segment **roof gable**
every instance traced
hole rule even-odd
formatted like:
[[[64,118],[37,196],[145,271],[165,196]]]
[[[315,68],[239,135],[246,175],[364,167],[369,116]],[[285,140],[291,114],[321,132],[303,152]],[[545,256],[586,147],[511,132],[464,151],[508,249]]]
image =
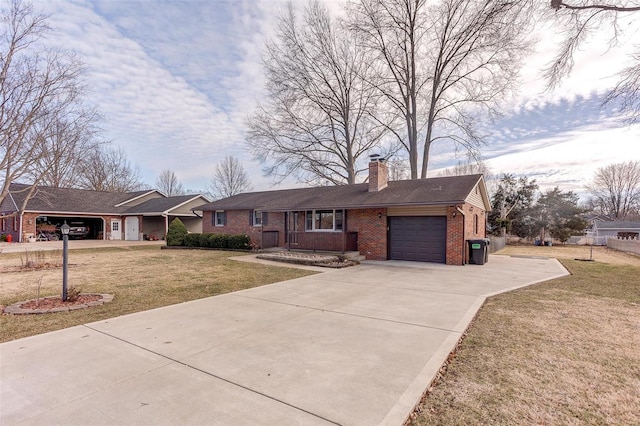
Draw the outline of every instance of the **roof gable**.
[[[156,198],[166,198],[166,196],[161,192],[157,190],[149,190],[145,191],[140,191],[128,193],[131,197],[117,204],[116,207],[127,206],[132,206],[140,204],[145,202],[149,199]]]
[[[196,200],[200,199],[203,201],[207,201],[207,199],[201,195],[197,194],[190,194],[188,195],[176,196],[161,198],[154,198],[137,205],[130,207],[123,214],[168,214],[184,205]]]

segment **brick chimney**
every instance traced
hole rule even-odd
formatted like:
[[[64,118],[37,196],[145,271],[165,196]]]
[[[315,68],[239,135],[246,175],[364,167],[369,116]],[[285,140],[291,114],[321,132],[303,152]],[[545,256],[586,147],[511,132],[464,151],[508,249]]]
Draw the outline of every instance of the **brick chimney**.
[[[377,154],[375,154],[370,156],[371,160],[369,164],[369,185],[368,192],[377,192],[382,190],[388,186],[388,169],[386,163],[386,159]]]

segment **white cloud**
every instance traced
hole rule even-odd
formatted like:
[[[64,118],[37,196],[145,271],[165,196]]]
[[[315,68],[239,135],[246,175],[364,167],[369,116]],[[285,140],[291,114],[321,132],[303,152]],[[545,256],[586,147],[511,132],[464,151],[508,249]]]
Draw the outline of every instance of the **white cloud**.
[[[36,5],[52,13],[50,23],[57,28],[56,40],[65,47],[77,51],[87,65],[87,83],[90,89],[89,101],[97,105],[104,115],[105,137],[125,149],[132,161],[139,165],[147,182],[152,184],[162,170],[171,168],[188,188],[203,189],[216,165],[226,155],[234,155],[244,163],[256,190],[270,188],[270,182],[261,176],[261,166],[251,160],[244,144],[244,121],[263,94],[264,79],[261,64],[264,42],[275,35],[277,16],[286,0],[191,1],[79,0],[54,0]],[[619,49],[608,49],[606,43],[596,39],[577,54],[575,72],[553,93],[544,92],[539,70],[549,60],[557,42],[547,26],[540,31],[541,43],[523,71],[523,86],[520,94],[507,102],[507,119],[497,125],[484,152],[496,171],[524,171],[551,176],[551,180],[577,182],[586,174],[576,165],[554,167],[545,157],[568,164],[577,158],[591,166],[597,163],[621,161],[620,149],[606,155],[599,152],[594,140],[613,137],[639,138],[637,128],[612,129],[608,117],[616,111],[593,113],[588,104],[616,80],[611,76],[625,63],[630,43]],[[436,144],[431,162],[434,167],[443,167],[456,161],[453,151],[445,144]],[[330,1],[329,9],[339,15],[341,1]],[[629,143],[615,140],[628,151]],[[575,177],[565,176],[570,169],[577,173]],[[635,34],[628,25],[627,38]],[[582,147],[578,155],[572,152]]]

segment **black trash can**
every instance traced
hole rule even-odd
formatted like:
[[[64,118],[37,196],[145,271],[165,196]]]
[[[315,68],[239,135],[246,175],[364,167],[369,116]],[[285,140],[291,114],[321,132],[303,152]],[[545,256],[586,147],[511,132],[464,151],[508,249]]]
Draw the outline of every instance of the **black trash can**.
[[[483,265],[488,259],[488,250],[487,243],[486,239],[476,239],[472,240],[468,240],[469,250],[469,263],[472,264]]]

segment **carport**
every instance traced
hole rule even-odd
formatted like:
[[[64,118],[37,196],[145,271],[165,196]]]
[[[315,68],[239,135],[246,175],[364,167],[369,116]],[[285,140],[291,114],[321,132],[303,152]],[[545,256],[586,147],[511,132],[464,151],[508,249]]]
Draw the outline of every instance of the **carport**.
[[[99,216],[68,216],[52,214],[36,216],[36,233],[39,234],[41,230],[48,230],[53,228],[57,229],[66,222],[68,224],[81,223],[89,228],[87,239],[104,239],[105,219]]]

